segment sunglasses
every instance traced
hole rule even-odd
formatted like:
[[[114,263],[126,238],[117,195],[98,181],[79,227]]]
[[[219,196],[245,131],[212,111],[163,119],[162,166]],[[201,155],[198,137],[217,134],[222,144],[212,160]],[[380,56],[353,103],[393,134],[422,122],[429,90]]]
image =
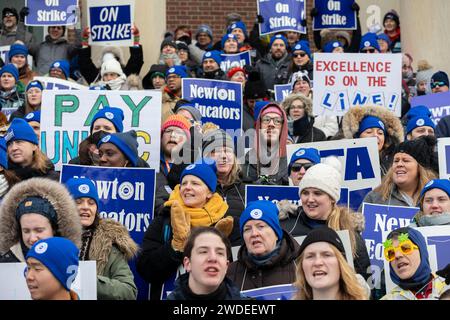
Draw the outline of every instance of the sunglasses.
[[[13,13],[9,12],[8,12],[6,13],[5,13],[3,17],[8,17],[15,16]]]
[[[360,52],[365,53],[374,53],[377,51],[374,49],[364,49]]]
[[[291,171],[294,172],[299,172],[303,167],[305,170],[306,171],[314,165],[313,163],[294,163],[291,167]]]
[[[304,57],[308,54],[304,53],[293,53],[293,57],[299,57],[297,56]]]
[[[430,83],[431,88],[433,89],[437,87],[442,87],[446,85],[444,82],[434,82]]]
[[[411,240],[402,241],[400,245],[396,247],[390,246],[384,249],[384,255],[386,260],[390,262],[394,260],[395,258],[395,252],[399,250],[400,250],[402,254],[406,255],[410,255],[415,249],[419,249]]]

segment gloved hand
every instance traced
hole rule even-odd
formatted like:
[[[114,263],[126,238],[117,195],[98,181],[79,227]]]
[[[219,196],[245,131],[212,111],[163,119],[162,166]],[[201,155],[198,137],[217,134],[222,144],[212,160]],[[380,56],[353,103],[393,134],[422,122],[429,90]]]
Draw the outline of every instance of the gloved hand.
[[[189,45],[188,46],[192,43],[191,37],[187,36],[189,35],[185,35],[179,38],[178,39],[178,40],[183,42],[187,44],[185,45]]]
[[[256,18],[257,23],[264,23],[264,17],[261,15],[257,15],[257,20]]]
[[[134,46],[138,46],[140,42],[140,34],[139,29],[135,26],[137,25],[133,25],[133,28],[132,26],[131,30],[133,37],[133,42]]]
[[[354,2],[351,7],[353,11],[359,12],[360,10],[360,6],[355,2]]]
[[[29,15],[29,8],[25,6],[26,7],[24,7],[20,10],[19,17],[20,21],[23,22],[25,18],[25,17]]]
[[[87,47],[88,45],[90,33],[90,29],[89,27],[85,27],[82,32],[81,35],[81,44],[83,47]]]
[[[227,237],[231,234],[232,230],[233,230],[234,220],[232,216],[228,216],[226,217],[221,219],[216,223],[214,227],[220,231]]]
[[[0,174],[0,196],[2,196],[6,193],[9,188],[9,184],[4,175],[5,174]]]
[[[173,249],[177,251],[183,251],[185,243],[189,235],[190,231],[190,215],[184,211],[178,201],[173,201],[171,208],[171,224],[173,232],[173,237],[171,243]]]
[[[316,9],[315,7],[311,9],[310,16],[313,18],[317,16],[318,14],[318,12],[317,7]]]
[[[306,19],[302,19],[301,22],[301,26],[306,27],[307,25],[307,20]]]
[[[441,277],[445,279],[445,282],[447,285],[450,284],[450,264],[446,264],[448,265],[444,268],[440,270],[436,271],[436,274]]]

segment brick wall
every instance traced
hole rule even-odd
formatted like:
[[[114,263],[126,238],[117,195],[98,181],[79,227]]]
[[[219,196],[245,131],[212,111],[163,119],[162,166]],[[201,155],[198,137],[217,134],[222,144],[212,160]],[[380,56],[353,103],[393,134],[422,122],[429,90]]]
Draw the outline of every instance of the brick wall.
[[[246,25],[249,33],[253,26],[255,21],[257,9],[256,0],[192,0],[188,1],[184,0],[166,0],[166,13],[167,29],[173,31],[179,25],[186,25],[190,26],[194,36],[197,27],[201,24],[207,24],[213,29],[214,41],[219,41],[224,34],[226,21],[225,18],[228,13],[235,12],[239,13],[242,17]],[[311,21],[309,14],[313,1],[309,0],[307,3],[307,13],[309,30],[311,30],[310,25]],[[310,33],[310,42],[312,47],[312,33]]]

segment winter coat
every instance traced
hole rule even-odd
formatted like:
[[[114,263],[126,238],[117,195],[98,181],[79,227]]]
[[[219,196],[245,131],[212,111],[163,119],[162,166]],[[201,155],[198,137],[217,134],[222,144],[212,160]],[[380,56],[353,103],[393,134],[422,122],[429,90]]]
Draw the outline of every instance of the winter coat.
[[[60,173],[54,170],[54,166],[49,159],[48,161],[47,159],[46,168],[43,172],[39,170],[30,167],[30,166],[26,167],[22,167],[9,161],[8,165],[10,170],[12,170],[18,178],[22,181],[32,178],[37,177],[47,178],[55,181],[59,181]]]
[[[271,53],[268,53],[265,57],[261,58],[256,64],[256,68],[259,72],[262,80],[264,82],[265,88],[273,90],[275,84],[284,84],[288,83],[289,79],[289,65],[291,61],[291,57],[286,53],[284,57],[277,61],[273,60]]]
[[[354,230],[349,230],[349,232],[354,232],[356,249],[356,257],[354,254],[354,260],[355,272],[362,275],[366,279],[370,276],[368,268],[370,265],[370,261],[365,243],[359,232],[362,232],[364,228],[364,218],[361,213],[351,213],[355,228]],[[305,236],[315,228],[327,225],[325,220],[313,220],[308,217],[301,206],[299,206],[294,214],[289,216],[289,218],[284,220],[280,220],[281,227],[294,237]]]
[[[175,106],[178,100],[182,99],[181,98],[172,92],[170,90],[167,86],[163,86],[161,89],[162,93],[162,102],[161,123],[164,123],[167,118],[171,115],[175,114],[174,111]]]
[[[244,103],[243,108],[243,115],[242,128],[244,131],[245,132],[250,129],[255,129],[255,125],[254,114],[253,110],[251,110],[247,103]]]
[[[273,256],[267,263],[262,266],[257,266],[250,257],[245,244],[240,247],[238,254],[238,260],[231,263],[226,274],[236,285],[241,290],[247,290],[275,285],[288,284],[295,282],[296,276],[296,265],[295,261],[300,253],[300,246],[296,240],[284,230],[283,232],[283,238],[281,242],[281,247],[278,255]]]
[[[259,164],[250,163],[250,159],[255,158],[256,160],[256,149],[251,149],[246,155],[245,159],[245,163],[242,167],[243,181],[247,184],[275,185],[288,185],[289,183],[288,176],[287,157],[278,158],[279,162],[279,168],[276,174],[265,177],[260,174]]]
[[[239,181],[227,186],[223,186],[219,184],[217,185],[216,192],[221,195],[224,200],[229,206],[227,213],[234,217],[235,217],[239,220],[241,214],[245,208],[245,184]]]
[[[34,39],[33,34],[27,31],[25,26],[23,22],[18,22],[16,31],[8,32],[4,29],[0,29],[0,46],[5,46],[14,44],[17,40],[23,41],[22,42],[29,48],[34,44]]]
[[[379,192],[374,190],[370,191],[364,198],[358,210],[358,212],[362,212],[362,207],[364,202],[367,203],[386,205],[398,206],[409,207],[411,206],[400,193],[397,187],[394,185],[389,197],[387,200],[384,200]]]
[[[336,116],[315,116],[314,121],[314,127],[321,130],[325,135],[328,140],[330,138],[337,134],[339,130],[339,126],[338,119]]]
[[[414,293],[409,290],[405,290],[398,286],[395,286],[391,291],[381,298],[381,300],[418,300]],[[450,285],[446,284],[444,279],[438,276],[433,273],[432,291],[431,295],[426,300],[438,300],[441,294],[450,289]]]
[[[3,111],[7,115],[6,110],[15,109],[17,109],[13,111],[15,111],[19,108],[25,104],[25,98],[24,94],[19,92],[17,85],[12,91],[8,92],[6,92],[2,90],[0,90],[0,111]]]
[[[325,141],[326,137],[323,131],[314,127],[314,117],[308,116],[303,116],[302,118],[295,120],[289,120],[288,123],[289,130],[289,134],[294,144],[313,142],[320,141]]]
[[[19,81],[17,84],[19,94],[20,93],[25,93],[26,89],[26,87],[30,81],[32,81],[35,76],[38,76],[38,74],[30,69],[30,68],[27,63],[26,65],[19,70]]]
[[[134,282],[134,276],[129,267],[128,262],[137,254],[138,248],[137,244],[133,241],[125,227],[118,222],[108,219],[100,219],[99,223],[96,227],[90,244],[88,258],[96,261],[97,275],[97,297],[99,300],[108,299],[119,300],[123,299],[128,300],[135,300],[137,296],[137,288]]]
[[[167,280],[175,273],[183,261],[183,253],[179,251],[174,250],[171,243],[173,237],[170,214],[170,207],[163,207],[160,214],[155,217],[150,224],[144,236],[140,253],[138,255],[136,263],[137,270],[143,279],[151,284],[150,300],[159,300],[161,296],[162,285]],[[232,245],[238,245],[240,240],[239,221],[234,218],[233,230],[229,237]],[[224,217],[231,215],[227,212]]]
[[[209,300],[205,297],[209,295],[201,295],[201,298],[191,292],[188,285],[189,277],[189,273],[185,273],[178,278],[176,282],[174,290],[171,292],[167,298],[167,300],[202,300],[200,301]],[[221,300],[244,300],[245,298],[241,295],[239,290],[231,280],[225,277],[222,284],[226,287],[224,291],[225,296],[220,296]],[[211,300],[218,300],[214,293],[208,296],[211,296]]]
[[[292,63],[290,68],[289,75],[288,79],[290,83],[292,79],[292,75],[297,72],[300,71],[306,72],[310,80],[313,80],[313,75],[314,65],[312,60],[309,60],[307,64],[298,66]]]
[[[436,126],[435,133],[437,138],[450,137],[450,115],[448,115],[444,117],[440,119],[440,120]]]
[[[81,243],[81,224],[77,207],[71,196],[63,185],[58,182],[43,178],[33,178],[15,185],[4,197],[0,209],[0,246],[1,262],[9,262],[2,259],[18,262],[19,261],[24,262],[26,253],[24,252],[25,246],[21,246],[22,238],[19,223],[16,218],[16,209],[21,202],[28,197],[33,196],[39,196],[47,199],[53,206],[57,214],[57,225],[56,236],[64,237],[70,240],[80,247]]]
[[[78,50],[79,56],[79,61],[80,71],[83,76],[88,83],[92,83],[100,77],[100,68],[96,67],[91,58],[91,47],[89,46],[85,48],[81,48]],[[130,57],[126,65],[122,69],[125,75],[128,76],[132,74],[139,75],[142,67],[144,63],[143,58],[143,50],[141,45],[129,47],[130,53]],[[102,52],[101,57],[106,53],[111,53],[115,55],[118,59],[122,66],[124,65],[122,50],[118,47],[105,47]],[[102,60],[98,61],[98,65],[101,66]]]
[[[198,78],[214,80],[222,80],[227,81],[229,80],[227,76],[224,71],[219,68],[219,69],[216,70],[211,72],[204,72],[203,69],[199,69],[199,73],[195,76]]]

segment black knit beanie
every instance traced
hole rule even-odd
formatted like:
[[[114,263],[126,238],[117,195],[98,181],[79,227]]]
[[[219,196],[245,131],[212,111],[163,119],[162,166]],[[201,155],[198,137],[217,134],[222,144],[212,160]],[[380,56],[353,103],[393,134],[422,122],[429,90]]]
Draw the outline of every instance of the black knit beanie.
[[[337,248],[342,254],[345,258],[346,256],[344,246],[338,234],[332,229],[328,227],[324,226],[325,227],[319,227],[315,229],[308,233],[308,234],[302,243],[300,247],[300,255],[304,251],[307,246],[313,243],[320,242],[327,242],[331,244]]]
[[[422,136],[412,140],[406,140],[398,145],[395,150],[394,154],[399,153],[405,153],[413,157],[423,168],[433,169],[433,162],[434,148],[436,144],[436,138],[433,136]]]

